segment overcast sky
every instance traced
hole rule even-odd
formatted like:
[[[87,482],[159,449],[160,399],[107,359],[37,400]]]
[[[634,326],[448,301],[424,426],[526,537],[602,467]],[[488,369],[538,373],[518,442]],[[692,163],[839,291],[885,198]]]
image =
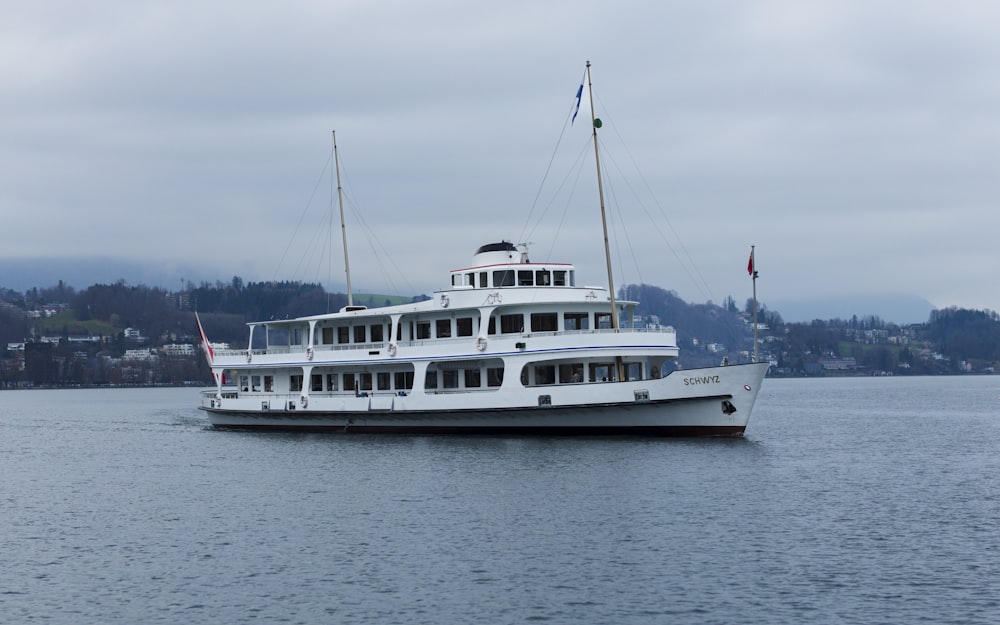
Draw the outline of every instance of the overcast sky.
[[[576,124],[566,126],[586,60],[590,62],[608,176],[617,283],[643,281],[676,291],[687,301],[746,300],[752,289],[745,269],[751,244],[757,245],[758,295],[766,301],[890,292],[922,295],[936,306],[1000,309],[1000,209],[1000,4],[992,1],[662,1],[462,1],[286,0],[281,2],[4,0],[0,30],[0,257],[99,257],[160,262],[215,279],[344,281],[339,225],[329,237],[331,131],[336,129],[348,208],[348,233],[355,290],[412,294],[445,286],[448,269],[467,266],[479,244],[500,240],[530,239],[532,260],[577,263],[581,283],[606,282],[592,154],[584,156],[590,124],[586,101]],[[538,191],[558,145],[569,157],[554,161],[540,196]]]

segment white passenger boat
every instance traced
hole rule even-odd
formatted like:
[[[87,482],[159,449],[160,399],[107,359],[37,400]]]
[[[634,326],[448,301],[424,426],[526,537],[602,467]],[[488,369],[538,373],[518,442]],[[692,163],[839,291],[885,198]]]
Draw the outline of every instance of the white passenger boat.
[[[284,320],[249,323],[248,350],[211,350],[202,331],[216,387],[203,393],[201,406],[215,427],[320,430],[346,432],[627,434],[681,436],[742,436],[769,364],[753,363],[684,370],[676,367],[679,352],[674,328],[634,328],[632,321],[637,301],[616,301],[609,264],[608,287],[580,286],[573,264],[531,261],[525,248],[503,241],[480,246],[467,267],[450,270],[450,284],[427,301],[372,309],[350,305],[334,313]],[[594,119],[595,156],[598,120]]]

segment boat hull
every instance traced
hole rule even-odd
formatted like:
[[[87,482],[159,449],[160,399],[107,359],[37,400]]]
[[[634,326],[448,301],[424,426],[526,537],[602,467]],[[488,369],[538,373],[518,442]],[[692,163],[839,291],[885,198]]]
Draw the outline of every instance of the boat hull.
[[[366,409],[351,409],[349,400],[336,410],[324,409],[322,401],[312,400],[307,409],[283,410],[247,410],[236,400],[225,399],[216,406],[203,406],[213,427],[221,428],[342,432],[349,433],[486,434],[634,435],[694,437],[698,436],[740,436],[744,434],[767,364],[753,364],[678,371],[660,380],[614,383],[562,388],[533,388],[522,391],[534,399],[538,392],[548,392],[551,403],[500,408],[483,406],[460,408],[455,396],[440,400],[450,408],[433,409],[433,402],[410,397],[350,398],[356,405],[367,404]],[[595,392],[600,393],[608,401],[595,401]]]

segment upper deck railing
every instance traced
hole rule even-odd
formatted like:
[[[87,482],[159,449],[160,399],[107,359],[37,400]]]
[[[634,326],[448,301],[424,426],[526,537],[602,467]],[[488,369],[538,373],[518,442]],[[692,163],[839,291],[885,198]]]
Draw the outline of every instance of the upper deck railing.
[[[609,328],[591,329],[490,334],[486,337],[488,341],[507,340],[517,341],[530,338],[547,337],[622,334],[677,334],[672,326],[650,328],[623,328],[616,330]],[[290,354],[297,353],[306,354],[308,349],[307,345],[286,346],[282,345],[248,350],[244,349],[219,349],[214,351],[217,356],[245,357],[248,353],[252,356]],[[380,351],[388,348],[388,341],[374,343],[321,344],[313,346],[314,352],[327,351]],[[470,336],[420,339],[400,341],[396,344],[401,347],[417,347],[435,345],[468,344],[476,341],[477,335]]]

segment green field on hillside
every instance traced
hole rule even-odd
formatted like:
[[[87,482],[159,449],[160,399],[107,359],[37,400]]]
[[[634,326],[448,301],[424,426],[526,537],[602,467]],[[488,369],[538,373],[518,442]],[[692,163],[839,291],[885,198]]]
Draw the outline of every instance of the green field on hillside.
[[[37,326],[44,335],[53,336],[65,334],[71,336],[92,335],[115,336],[122,330],[115,328],[106,322],[97,320],[79,321],[71,310],[64,310],[52,316],[38,320]]]

